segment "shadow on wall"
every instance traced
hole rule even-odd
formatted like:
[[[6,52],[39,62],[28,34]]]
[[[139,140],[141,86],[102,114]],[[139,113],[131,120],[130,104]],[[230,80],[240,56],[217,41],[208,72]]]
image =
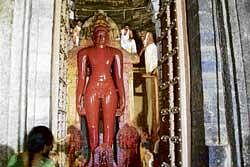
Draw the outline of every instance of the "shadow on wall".
[[[7,145],[0,145],[0,167],[1,167],[7,166],[8,158],[9,160],[10,156],[14,154],[14,149],[13,149]]]

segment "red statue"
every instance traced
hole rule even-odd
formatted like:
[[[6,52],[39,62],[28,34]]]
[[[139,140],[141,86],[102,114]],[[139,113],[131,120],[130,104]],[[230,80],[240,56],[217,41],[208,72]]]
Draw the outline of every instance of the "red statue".
[[[94,44],[95,45],[85,48],[81,49],[78,53],[77,61],[78,69],[78,80],[76,94],[76,103],[77,111],[80,116],[86,116],[88,128],[90,145],[91,153],[91,157],[93,157],[94,149],[98,146],[99,140],[99,114],[100,108],[102,108],[103,114],[103,118],[104,140],[103,138],[104,143],[111,147],[113,142],[114,132],[114,123],[116,115],[122,114],[124,107],[125,101],[123,79],[123,69],[122,54],[120,50],[107,46],[108,40],[108,34],[109,30],[107,26],[99,25],[94,28],[92,39]],[[89,68],[91,73],[87,76],[87,68]]]

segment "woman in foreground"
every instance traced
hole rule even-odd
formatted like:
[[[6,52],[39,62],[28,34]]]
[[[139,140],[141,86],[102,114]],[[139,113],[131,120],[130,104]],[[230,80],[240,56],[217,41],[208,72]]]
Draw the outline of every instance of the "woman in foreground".
[[[54,163],[53,162],[48,156],[50,151],[53,147],[53,136],[51,132],[47,127],[43,126],[35,126],[30,132],[28,136],[27,144],[26,145],[26,149],[27,151],[12,156],[9,161],[7,167],[55,167]]]

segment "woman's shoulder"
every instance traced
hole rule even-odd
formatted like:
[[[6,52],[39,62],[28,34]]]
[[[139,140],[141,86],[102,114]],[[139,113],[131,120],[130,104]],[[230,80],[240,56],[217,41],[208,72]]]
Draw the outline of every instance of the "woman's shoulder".
[[[17,155],[15,154],[11,156],[8,162],[7,167],[10,167],[14,166],[17,161]]]
[[[7,167],[19,167],[23,166],[23,162],[26,160],[26,156],[25,153],[21,153],[23,154],[15,154],[11,156],[8,162]],[[40,160],[39,163],[40,164],[39,167],[55,167],[55,165],[53,161],[50,159],[48,158],[44,158]]]
[[[8,162],[7,167],[12,167],[23,166],[23,154],[22,153],[20,154],[13,154],[10,158]]]
[[[41,164],[40,167],[55,167],[55,164],[54,163],[51,159],[47,158],[43,158],[45,159],[41,160]]]

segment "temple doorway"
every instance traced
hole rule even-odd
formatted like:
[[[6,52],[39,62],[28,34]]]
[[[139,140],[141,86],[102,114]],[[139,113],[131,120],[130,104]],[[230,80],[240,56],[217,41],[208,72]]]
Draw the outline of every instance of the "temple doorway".
[[[146,134],[146,139],[152,139],[152,143],[147,146],[141,146],[146,150],[143,154],[148,157],[143,160],[144,166],[149,166],[150,161],[155,158],[155,161],[162,166],[187,166],[190,162],[190,138],[189,93],[189,66],[185,14],[184,5],[174,1],[158,2],[143,2],[143,6],[136,6],[135,3],[127,9],[119,9],[119,5],[127,6],[127,2],[123,1],[119,3],[115,1],[97,3],[90,1],[63,1],[60,5],[61,10],[58,14],[61,19],[57,21],[60,31],[60,45],[58,77],[58,97],[54,98],[58,100],[57,126],[57,138],[61,143],[57,148],[63,152],[66,150],[65,158],[70,165],[87,155],[83,148],[87,141],[82,140],[82,122],[77,113],[75,107],[76,71],[76,56],[79,49],[91,45],[91,30],[90,26],[94,19],[96,13],[103,13],[111,25],[111,30],[110,37],[112,46],[120,48],[120,31],[128,23],[134,35],[138,50],[136,54],[132,56],[127,52],[123,51],[125,62],[124,74],[126,79],[125,90],[127,90],[127,110],[124,116],[121,117],[117,123],[117,131],[127,124],[135,128],[141,140]],[[158,75],[152,79],[151,89],[153,109],[152,121],[150,126],[147,118],[147,111],[148,103],[146,87],[146,81],[143,75],[145,72],[145,61],[143,56],[139,57],[139,53],[143,46],[143,42],[140,35],[144,32],[152,32],[158,49]],[[112,4],[113,9],[107,8]],[[95,9],[96,5],[98,6],[98,10]],[[149,127],[153,133],[150,133]],[[74,148],[70,146],[74,144]],[[153,156],[157,153],[157,157]],[[75,151],[70,152],[70,149]]]
[[[250,75],[249,38],[250,30],[248,21],[250,16],[249,0],[177,0],[31,0],[5,0],[0,3],[0,27],[2,34],[0,42],[1,53],[0,60],[0,71],[1,75],[0,92],[1,113],[0,120],[1,124],[0,136],[0,166],[7,166],[8,159],[14,154],[18,154],[25,151],[28,133],[34,126],[43,125],[51,129],[55,138],[55,146],[51,153],[51,158],[61,167],[78,164],[84,161],[85,145],[82,136],[83,132],[82,123],[75,111],[74,98],[76,72],[74,55],[79,48],[87,46],[82,37],[91,34],[86,23],[87,19],[93,18],[97,12],[102,12],[114,23],[111,30],[112,36],[120,44],[120,32],[127,32],[127,25],[133,31],[138,55],[144,44],[140,38],[146,31],[153,34],[158,54],[157,69],[158,74],[154,76],[151,89],[146,82],[146,63],[142,61],[145,56],[130,56],[133,60],[127,61],[125,74],[126,78],[128,100],[129,104],[124,119],[118,118],[116,125],[117,134],[122,140],[114,145],[107,153],[118,155],[119,149],[131,149],[122,153],[133,152],[138,143],[143,152],[139,163],[145,166],[152,166],[152,161],[158,163],[153,166],[224,166],[249,166],[249,145]],[[141,142],[142,138],[151,139],[155,137],[156,142]],[[158,109],[152,109],[156,113],[148,111],[149,102]],[[151,121],[153,117],[158,119],[159,125]],[[125,120],[129,120],[131,124],[127,124]],[[103,146],[99,151],[105,151]],[[116,162],[121,160],[116,156]],[[120,141],[116,137],[113,141]],[[101,157],[105,160],[105,153]],[[118,145],[123,142],[122,148]],[[148,92],[152,95],[149,99]]]

